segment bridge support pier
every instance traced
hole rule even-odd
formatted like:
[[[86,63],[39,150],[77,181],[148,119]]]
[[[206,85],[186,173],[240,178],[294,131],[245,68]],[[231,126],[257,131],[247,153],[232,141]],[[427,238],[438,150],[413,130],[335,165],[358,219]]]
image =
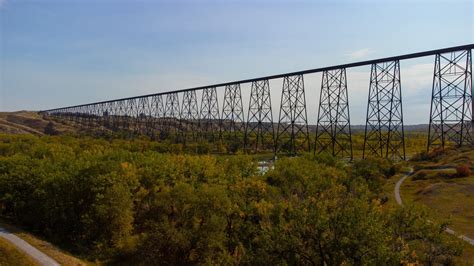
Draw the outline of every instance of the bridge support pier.
[[[255,152],[261,149],[265,150],[269,148],[274,152],[274,130],[271,103],[269,82],[266,78],[265,80],[253,81],[251,87],[251,92],[249,104],[248,118],[245,130],[245,134],[244,145],[245,149],[251,148],[252,145]]]
[[[160,135],[162,139],[168,138],[170,136],[176,138],[179,131],[179,121],[180,117],[179,98],[178,93],[175,92],[167,94],[166,100],[163,130]]]
[[[242,146],[236,144],[244,142],[243,135],[245,129],[244,114],[242,101],[241,90],[240,84],[234,84],[225,86],[223,108],[222,113],[221,128],[224,140],[229,141],[234,140],[227,146],[231,146],[238,145],[235,147],[229,147],[232,149],[236,149]]]
[[[345,67],[340,69],[324,71],[322,78],[320,96],[320,100],[318,112],[318,117],[316,133],[315,154],[325,152],[329,152],[334,156],[349,157],[352,161],[353,155],[350,118],[347,86],[346,71]]]
[[[198,103],[197,102],[196,91],[184,91],[183,96],[181,109],[180,122],[181,133],[180,140],[185,143],[190,139],[191,141],[195,141],[198,135],[199,111]]]
[[[403,119],[400,72],[400,65],[398,60],[372,64],[367,111],[363,154],[363,158],[374,156],[398,160],[398,159],[405,160],[405,149]]]
[[[202,133],[202,137],[210,141],[214,141],[220,137],[220,112],[218,104],[217,94],[216,87],[210,87],[202,90],[202,96],[200,114],[200,128]]]
[[[138,134],[148,135],[149,133],[149,126],[150,110],[150,106],[149,97],[143,97],[138,99],[135,101],[139,104],[137,105],[136,118],[136,128],[135,132]]]
[[[461,146],[467,144],[474,144],[474,122],[473,118],[474,112],[473,100],[474,94],[472,84],[472,63],[471,50],[464,50],[443,54],[436,54],[433,81],[431,104],[428,143],[427,150],[433,149],[437,147],[443,148],[449,145]]]
[[[293,76],[288,76],[283,78],[282,94],[281,101],[275,146],[275,152],[285,151],[288,154],[295,155],[300,151],[309,151],[310,147],[308,127],[305,95],[303,75],[297,75]]]
[[[154,139],[158,136],[157,132],[161,133],[162,132],[164,127],[163,124],[163,120],[165,116],[165,110],[162,95],[154,95],[151,99],[151,118],[150,127],[151,129],[150,136],[153,140]]]

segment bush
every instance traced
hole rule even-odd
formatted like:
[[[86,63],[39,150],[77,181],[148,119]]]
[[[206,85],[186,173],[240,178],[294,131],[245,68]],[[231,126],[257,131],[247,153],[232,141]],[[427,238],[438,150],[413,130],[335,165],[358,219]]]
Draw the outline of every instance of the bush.
[[[421,243],[427,247],[425,252],[437,251],[420,262],[440,261],[432,256],[453,256],[457,254],[444,239],[438,237],[443,231],[418,226],[427,225],[426,217],[416,217],[416,225],[410,223],[415,219],[404,219],[405,213],[393,218],[392,208],[382,208],[381,203],[387,200],[376,195],[395,169],[388,161],[376,159],[363,160],[350,165],[344,164],[332,157],[316,158],[310,155],[302,157],[282,158],[275,163],[275,167],[262,176],[257,174],[255,158],[247,155],[229,156],[195,155],[183,154],[185,147],[167,143],[158,143],[144,139],[124,140],[111,139],[107,140],[87,137],[45,136],[0,136],[0,215],[84,256],[109,262],[120,262],[127,265],[173,264],[324,265],[393,265],[418,260],[411,257],[413,247]],[[158,153],[162,149],[171,153]]]
[[[463,165],[458,165],[456,168],[456,175],[459,177],[467,177],[471,175],[471,171],[468,165],[462,164]]]
[[[417,180],[425,180],[427,176],[427,172],[422,170],[418,171],[413,177],[412,180],[416,181]]]
[[[370,158],[361,160],[354,162],[353,166],[351,170],[351,174],[353,178],[361,178],[365,180],[369,188],[369,190],[377,194],[381,193],[384,185],[384,180],[394,175],[396,172],[395,168],[388,160],[376,158]]]
[[[55,128],[53,123],[51,122],[49,122],[44,129],[44,133],[48,135],[57,135],[59,133]]]

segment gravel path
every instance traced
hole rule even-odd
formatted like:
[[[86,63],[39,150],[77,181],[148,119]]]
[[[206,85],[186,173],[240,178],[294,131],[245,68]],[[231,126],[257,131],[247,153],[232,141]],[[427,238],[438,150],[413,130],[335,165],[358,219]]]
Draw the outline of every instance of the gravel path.
[[[19,249],[21,250],[30,256],[35,260],[41,265],[48,266],[59,266],[60,264],[56,262],[56,261],[40,251],[22,239],[4,229],[4,228],[0,227],[0,236],[9,241]]]
[[[395,186],[395,190],[394,190],[396,202],[400,205],[403,206],[402,200],[400,194],[400,187],[401,185],[405,180],[407,178],[413,173],[413,169],[412,169],[404,175],[401,179],[399,179]],[[456,232],[449,228],[446,228],[445,231],[450,234],[458,236],[463,240],[469,243],[469,244],[474,245],[474,239],[472,239],[464,235],[458,235]]]

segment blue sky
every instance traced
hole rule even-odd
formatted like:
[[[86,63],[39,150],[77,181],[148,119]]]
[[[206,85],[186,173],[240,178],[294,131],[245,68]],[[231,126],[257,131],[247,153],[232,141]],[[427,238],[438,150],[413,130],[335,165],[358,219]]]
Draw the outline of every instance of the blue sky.
[[[225,1],[204,1],[44,0],[40,1],[0,0],[0,112],[25,109],[37,110],[171,90],[355,61],[465,44],[474,43],[474,1]],[[407,124],[428,123],[433,57],[401,62],[405,120]],[[368,67],[347,70],[352,124],[362,124],[365,118],[369,73]],[[305,77],[309,122],[316,122],[321,74]],[[276,121],[280,101],[281,81],[276,81],[272,84],[272,102]],[[248,91],[244,85],[243,94]]]

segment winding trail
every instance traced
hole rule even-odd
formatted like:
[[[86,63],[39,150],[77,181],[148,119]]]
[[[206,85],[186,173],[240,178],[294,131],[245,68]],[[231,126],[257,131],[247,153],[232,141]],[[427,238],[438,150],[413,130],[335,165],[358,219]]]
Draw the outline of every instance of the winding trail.
[[[400,194],[400,188],[402,184],[413,172],[413,168],[411,168],[409,172],[408,172],[400,179],[397,182],[394,190],[396,202],[400,205],[403,206],[402,200]],[[458,235],[456,232],[449,228],[446,228],[445,231],[446,232],[453,235],[457,236],[471,245],[474,245],[474,239],[468,237],[464,235]]]
[[[41,265],[44,266],[59,266],[60,264],[53,259],[37,249],[22,239],[12,233],[1,227],[0,228],[0,237],[1,237],[7,240],[17,247],[17,248],[21,250],[30,256]]]

